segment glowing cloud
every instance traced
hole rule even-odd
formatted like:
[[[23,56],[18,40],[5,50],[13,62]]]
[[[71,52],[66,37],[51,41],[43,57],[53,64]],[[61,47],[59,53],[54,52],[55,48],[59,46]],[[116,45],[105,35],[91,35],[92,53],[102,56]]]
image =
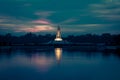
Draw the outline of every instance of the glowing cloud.
[[[49,25],[36,25],[38,26],[31,27],[27,28],[29,27],[23,27],[21,28],[17,31],[15,32],[33,32],[46,31],[54,30],[54,27],[53,27]]]
[[[43,24],[50,24],[50,22],[46,20],[34,20],[36,21],[32,21],[32,23]]]

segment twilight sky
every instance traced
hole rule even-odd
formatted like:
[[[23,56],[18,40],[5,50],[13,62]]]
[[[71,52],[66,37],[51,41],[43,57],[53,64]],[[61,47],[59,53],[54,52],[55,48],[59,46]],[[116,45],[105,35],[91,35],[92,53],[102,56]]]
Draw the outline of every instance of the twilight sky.
[[[62,30],[63,34],[85,34],[89,33],[96,34],[107,33],[111,33],[115,34],[120,33],[120,0],[0,0],[0,34],[12,33],[17,35],[22,34],[29,32],[42,33],[40,34],[49,33],[55,33],[55,31],[57,27],[57,25],[61,25]]]

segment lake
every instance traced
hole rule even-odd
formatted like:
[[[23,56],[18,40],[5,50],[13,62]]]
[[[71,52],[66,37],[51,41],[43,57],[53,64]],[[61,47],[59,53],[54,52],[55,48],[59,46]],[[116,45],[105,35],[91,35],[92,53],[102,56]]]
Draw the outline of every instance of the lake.
[[[111,51],[112,52],[102,51],[86,50],[85,49],[83,50],[78,48],[73,50],[70,49],[72,48],[49,47],[14,47],[10,48],[4,48],[0,49],[0,80],[120,80],[120,55],[117,54]]]

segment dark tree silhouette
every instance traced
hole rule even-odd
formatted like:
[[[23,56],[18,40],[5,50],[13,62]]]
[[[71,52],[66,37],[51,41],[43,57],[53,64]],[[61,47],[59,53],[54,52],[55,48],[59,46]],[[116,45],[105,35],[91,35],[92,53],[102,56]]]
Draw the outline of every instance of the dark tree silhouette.
[[[37,35],[33,33],[28,33],[24,35],[20,36],[14,36],[10,33],[9,33],[5,35],[0,35],[0,45],[12,45],[21,44],[25,45],[34,44],[34,45],[46,43],[50,41],[54,40],[55,36],[55,35],[48,34],[44,35]],[[63,39],[69,42],[76,43],[95,43],[93,44],[99,43],[103,43],[107,45],[120,45],[120,34],[112,35],[109,33],[105,33],[100,35],[93,34],[89,34],[74,36],[76,35],[70,35],[66,37],[63,37]]]

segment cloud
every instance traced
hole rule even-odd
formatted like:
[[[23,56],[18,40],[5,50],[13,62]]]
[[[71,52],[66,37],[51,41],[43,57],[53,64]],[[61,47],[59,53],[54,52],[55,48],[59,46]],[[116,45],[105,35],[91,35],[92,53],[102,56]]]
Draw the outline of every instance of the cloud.
[[[61,21],[60,24],[67,24],[72,23],[78,20],[79,19],[71,18],[66,20],[65,19],[62,23]]]
[[[0,15],[0,23],[8,22],[12,20],[13,19],[9,16],[6,16]]]
[[[98,28],[103,27],[112,26],[114,24],[83,24],[78,26],[88,27],[89,29],[89,27],[93,28],[97,27]]]
[[[18,26],[16,24],[4,23],[5,24],[0,24],[1,28],[4,27],[11,27]]]
[[[0,19],[0,23],[6,21],[4,19]]]
[[[50,21],[49,21],[45,19],[38,19],[40,20],[36,20],[32,21],[32,23],[41,24],[51,24]]]
[[[118,2],[120,0],[104,0],[105,3],[111,3]]]
[[[65,28],[61,31],[66,32],[85,32],[87,30],[83,29],[69,29]]]
[[[74,32],[88,32],[92,30],[95,30],[92,32],[98,32],[99,28],[101,33],[103,32],[103,29],[107,31],[111,31],[111,33],[115,31],[119,29],[120,21],[120,1],[118,0],[112,2],[105,2],[105,0],[90,0],[86,1],[76,0],[70,0],[69,3],[65,0],[56,1],[56,0],[49,1],[47,0],[32,0],[28,1],[24,0],[10,0],[4,1],[0,1],[0,33],[7,32],[23,32],[34,32],[45,31],[45,32],[54,30],[53,24],[55,26],[59,24],[61,24],[61,27],[63,27],[63,31]],[[43,27],[46,26],[48,27]],[[114,31],[112,31],[113,29]],[[54,5],[55,4],[57,5]],[[116,25],[118,26],[115,26]],[[49,28],[51,29],[48,29]]]
[[[18,32],[35,32],[46,31],[50,31],[55,29],[55,28],[49,25],[35,25],[37,26],[29,27],[25,27],[25,26],[20,28],[17,30],[15,31]]]
[[[79,29],[79,28],[101,28],[101,27],[110,27],[110,26],[113,26],[114,24],[102,24],[102,23],[99,23],[99,24],[97,23],[96,24],[92,24],[92,23],[91,24],[78,24],[78,25],[62,25],[64,27],[66,26],[66,27],[74,28],[74,29],[76,28],[76,29]],[[75,28],[74,27],[75,27]]]
[[[116,2],[111,3],[113,4],[108,3],[96,4],[92,4],[90,5],[90,9],[93,14],[93,16],[103,19],[105,19],[109,21],[120,21],[120,4],[119,6],[120,2],[120,1],[116,1]]]
[[[25,18],[23,19],[18,19],[13,17],[7,16],[0,16],[0,32],[2,30],[6,31],[19,32],[34,32],[45,31],[49,31],[54,30],[54,27],[53,27],[51,22],[47,19],[43,19],[33,20],[26,20]]]
[[[34,13],[36,15],[43,18],[46,18],[50,16],[54,13],[56,12],[54,11],[38,11]]]

